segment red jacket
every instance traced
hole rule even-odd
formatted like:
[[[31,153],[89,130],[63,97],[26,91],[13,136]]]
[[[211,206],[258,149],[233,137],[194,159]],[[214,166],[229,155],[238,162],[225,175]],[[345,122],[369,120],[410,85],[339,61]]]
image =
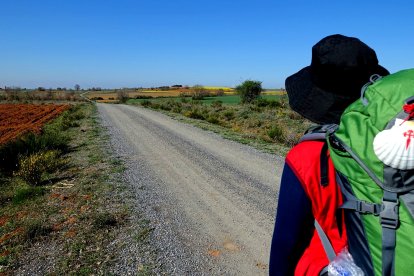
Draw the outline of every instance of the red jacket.
[[[313,225],[314,218],[318,221],[331,242],[337,254],[347,245],[347,238],[343,214],[343,210],[337,210],[343,201],[341,191],[335,180],[335,172],[332,161],[328,158],[328,185],[322,186],[320,182],[320,156],[324,141],[305,141],[294,147],[287,155],[285,167],[282,177],[275,228],[272,243],[269,275],[319,275],[322,269],[327,266],[329,262],[318,235]]]

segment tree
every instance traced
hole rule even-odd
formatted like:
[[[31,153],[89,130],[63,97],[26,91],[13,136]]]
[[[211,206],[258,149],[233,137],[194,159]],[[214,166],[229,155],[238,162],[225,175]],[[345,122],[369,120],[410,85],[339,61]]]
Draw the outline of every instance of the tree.
[[[76,91],[79,91],[80,89],[80,85],[78,84],[77,83],[74,87]]]
[[[250,103],[259,97],[263,89],[262,88],[261,83],[263,82],[251,80],[246,80],[235,88],[236,92],[240,95],[242,104],[243,103]]]
[[[223,96],[225,93],[224,89],[218,89],[216,92],[216,96]]]
[[[208,91],[201,85],[194,85],[192,88],[193,92],[192,95],[192,99],[195,100],[201,100],[205,97],[209,95]]]
[[[117,100],[118,98],[119,102],[124,103],[129,99],[129,95],[126,90],[122,89],[117,91]]]

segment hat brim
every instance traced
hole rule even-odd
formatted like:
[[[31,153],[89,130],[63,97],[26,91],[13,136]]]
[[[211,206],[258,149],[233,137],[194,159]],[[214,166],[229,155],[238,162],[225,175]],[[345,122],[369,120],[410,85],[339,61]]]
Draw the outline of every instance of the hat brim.
[[[350,104],[356,100],[355,96],[340,95],[326,91],[316,86],[313,82],[311,76],[311,69],[309,65],[286,79],[285,85],[289,99],[289,104],[293,110],[297,112],[307,119],[319,124],[338,123],[343,112]],[[388,75],[389,73],[386,69],[379,65],[376,72],[381,75]]]

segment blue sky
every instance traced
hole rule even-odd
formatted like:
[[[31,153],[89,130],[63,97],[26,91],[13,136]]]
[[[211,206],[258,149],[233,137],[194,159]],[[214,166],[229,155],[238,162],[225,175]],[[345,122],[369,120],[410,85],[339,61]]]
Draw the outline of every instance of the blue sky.
[[[179,84],[187,85],[234,86],[247,79],[262,81],[265,88],[283,87],[285,78],[310,63],[312,46],[324,36],[337,33],[357,37],[376,50],[380,63],[392,72],[412,67],[414,63],[414,1],[375,1],[367,0],[329,1],[307,0],[299,1],[257,0],[253,1],[203,0],[98,0],[0,0],[0,86],[43,87],[72,87],[78,83],[83,88],[97,86],[110,88],[117,87],[144,87]]]

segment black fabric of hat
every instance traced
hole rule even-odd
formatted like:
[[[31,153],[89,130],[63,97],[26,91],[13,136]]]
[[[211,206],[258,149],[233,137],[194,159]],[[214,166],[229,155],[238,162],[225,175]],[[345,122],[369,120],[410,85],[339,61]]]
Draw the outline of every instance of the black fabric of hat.
[[[360,97],[360,93],[362,86],[368,82],[370,77],[374,74],[384,76],[390,74],[387,70],[378,64],[378,60],[375,51],[358,39],[337,34],[329,36],[324,38],[312,47],[312,58],[311,65],[304,68],[286,79],[285,85],[288,95],[291,108],[306,118],[318,124],[339,123],[340,117],[346,107]]]

